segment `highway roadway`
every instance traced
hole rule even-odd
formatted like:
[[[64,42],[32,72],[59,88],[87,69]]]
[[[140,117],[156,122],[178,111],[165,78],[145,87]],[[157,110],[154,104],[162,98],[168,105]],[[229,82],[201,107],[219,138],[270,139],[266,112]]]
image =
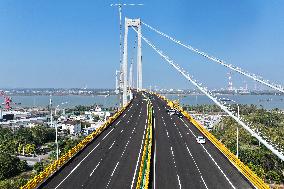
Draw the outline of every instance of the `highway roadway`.
[[[215,189],[239,188],[244,189],[253,188],[250,184],[213,144],[207,140],[205,144],[198,144],[195,139],[198,136],[202,135],[194,125],[184,118],[180,118],[176,115],[168,115],[166,102],[153,95],[146,94],[149,96],[154,108],[154,144],[150,185],[152,189],[187,189],[191,188],[196,189]],[[139,92],[129,106],[120,117],[95,139],[79,154],[71,160],[53,176],[38,188],[51,189],[64,189],[91,188],[106,189],[111,188],[118,189],[135,188],[139,169],[139,164],[142,152],[142,146],[147,124],[147,102]]]
[[[56,189],[99,188],[105,189],[110,188],[121,189],[130,188],[134,188],[136,182],[139,169],[139,160],[142,153],[142,142],[145,134],[147,115],[147,102],[143,98],[141,94],[137,94],[130,105],[120,117],[95,139],[79,154],[74,158],[53,176],[38,188],[51,189]]]
[[[153,95],[151,97],[154,110],[154,118],[155,125],[154,129],[155,147],[154,151],[152,188],[157,189],[185,189],[194,188],[215,189],[239,188],[244,189],[253,188],[250,184],[238,171],[212,143],[207,140],[205,144],[198,144],[195,138],[198,136],[202,136],[201,132],[191,123],[184,118],[180,118],[176,115],[169,115],[166,110],[169,109],[166,104],[166,102]]]

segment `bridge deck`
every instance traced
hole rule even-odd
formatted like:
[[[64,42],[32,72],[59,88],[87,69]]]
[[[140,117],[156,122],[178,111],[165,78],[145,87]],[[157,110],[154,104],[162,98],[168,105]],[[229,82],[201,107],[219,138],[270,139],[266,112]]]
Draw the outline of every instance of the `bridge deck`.
[[[167,189],[176,188],[240,188],[244,189],[253,187],[250,184],[238,171],[218,150],[210,141],[206,140],[206,144],[201,145],[196,142],[196,136],[203,136],[198,129],[184,118],[180,118],[176,115],[170,116],[166,111],[167,107],[164,101],[155,96],[152,96],[152,101],[154,109],[155,121],[156,160],[155,179],[155,183],[152,184],[159,188]]]
[[[161,189],[190,188],[243,188],[241,189],[253,188],[250,184],[238,171],[218,150],[211,142],[207,140],[205,145],[197,144],[195,137],[201,135],[198,129],[184,118],[180,118],[175,115],[170,116],[166,111],[167,107],[164,101],[153,95],[151,99],[153,105],[155,121],[154,136],[154,151],[153,170],[150,182],[153,188]],[[138,171],[138,160],[140,156],[141,147],[146,126],[147,114],[146,101],[143,101],[142,94],[137,94],[131,104],[122,115],[80,153],[52,177],[39,187],[42,188],[100,188],[104,189],[109,188],[122,189],[129,188],[135,188]]]
[[[146,124],[146,101],[142,101],[141,95],[138,95],[126,111],[108,128],[85,149],[61,170],[43,184],[40,188],[60,188],[65,189],[74,188],[72,189],[81,188],[130,188],[133,182],[134,175],[136,168],[137,161],[141,147],[142,139]],[[138,174],[138,169],[135,173]]]

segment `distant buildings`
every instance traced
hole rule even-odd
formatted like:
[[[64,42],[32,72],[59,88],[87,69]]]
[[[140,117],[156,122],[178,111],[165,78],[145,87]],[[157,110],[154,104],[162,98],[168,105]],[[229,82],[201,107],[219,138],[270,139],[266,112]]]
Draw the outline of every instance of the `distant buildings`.
[[[56,126],[61,127],[61,130],[64,131],[68,131],[68,134],[75,135],[79,134],[80,132],[81,134],[81,122],[79,121],[75,121],[68,120],[68,121],[63,122],[65,123],[60,123]]]
[[[1,112],[0,126],[4,127],[9,128],[17,129],[21,127],[28,127],[30,128],[35,126],[40,125],[51,127],[57,126],[59,130],[60,134],[65,134],[76,135],[83,134],[87,135],[94,131],[103,124],[103,123],[111,114],[107,111],[103,111],[101,107],[97,106],[97,108],[86,111],[82,114],[76,115],[73,113],[67,115],[64,113],[60,115],[56,116],[54,115],[53,119],[53,123],[51,126],[50,117],[50,111],[46,110],[42,110],[35,108],[28,108],[22,111],[17,111]],[[3,119],[4,115],[12,115],[10,120]]]

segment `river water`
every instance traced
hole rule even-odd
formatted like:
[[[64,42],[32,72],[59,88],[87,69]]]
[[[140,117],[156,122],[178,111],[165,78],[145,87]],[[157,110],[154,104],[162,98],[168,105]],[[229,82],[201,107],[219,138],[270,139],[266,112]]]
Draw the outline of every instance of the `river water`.
[[[253,104],[259,106],[257,107],[263,106],[263,108],[268,109],[278,108],[284,110],[284,95],[278,96],[280,95],[220,95],[219,98],[223,98],[232,100],[239,104]],[[200,104],[198,105],[205,104],[214,104],[214,102],[204,95],[190,95],[182,96],[172,95],[168,95],[166,96],[170,99],[175,99],[175,100],[179,99],[181,104],[195,105]]]
[[[53,96],[52,98],[54,106],[61,105],[59,106],[63,108],[69,107],[73,107],[79,105],[91,105],[96,104],[101,105],[105,107],[117,107],[119,101],[118,96],[113,95],[109,96],[79,96],[72,95],[68,96]],[[281,96],[277,95],[224,95],[219,97],[233,100],[240,104],[254,104],[258,106],[262,106],[267,109],[278,108],[284,110],[284,95]],[[46,107],[49,103],[49,96],[13,96],[12,98],[14,103],[21,103],[20,107],[33,107],[37,106],[42,107]],[[195,105],[200,104],[198,105],[205,104],[213,104],[213,102],[207,97],[203,95],[167,95],[168,98],[175,100],[179,99],[182,104]]]

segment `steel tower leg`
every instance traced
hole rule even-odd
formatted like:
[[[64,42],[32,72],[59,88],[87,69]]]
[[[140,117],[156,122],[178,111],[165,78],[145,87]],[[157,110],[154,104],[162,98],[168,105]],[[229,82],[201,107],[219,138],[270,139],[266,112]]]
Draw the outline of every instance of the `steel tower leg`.
[[[138,36],[137,44],[138,48],[137,46],[137,71],[138,71],[137,75],[138,79],[137,84],[138,84],[137,86],[137,90],[142,90],[142,60],[141,43],[141,21],[142,20],[138,19],[138,23],[137,27],[138,31],[138,35],[137,38]]]
[[[129,19],[125,18],[125,26],[124,43],[123,60],[123,105],[124,107],[127,103],[127,95],[128,97],[127,92],[127,53],[128,49],[127,51],[128,45],[127,46],[128,34],[128,20]]]

